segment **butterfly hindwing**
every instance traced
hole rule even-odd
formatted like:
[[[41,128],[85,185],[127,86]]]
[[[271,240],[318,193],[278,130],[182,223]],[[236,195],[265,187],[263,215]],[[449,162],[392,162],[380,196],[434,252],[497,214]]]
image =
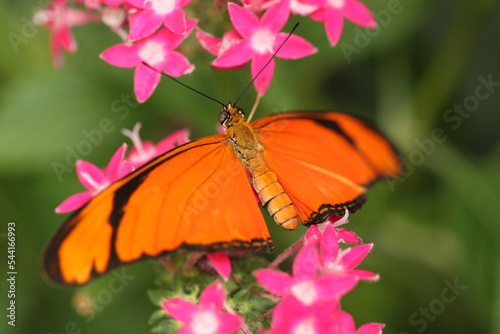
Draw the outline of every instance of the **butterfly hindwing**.
[[[120,265],[144,258],[157,257],[181,247],[190,250],[206,251],[233,250],[270,251],[272,247],[268,230],[250,185],[244,168],[229,149],[224,135],[215,135],[190,142],[166,153],[105,189],[67,220],[51,242],[45,255],[44,268],[49,278],[57,282],[70,285],[87,283],[92,277],[100,275]]]
[[[264,147],[264,160],[268,166],[277,176],[279,181],[297,209],[301,221],[307,225],[322,222],[331,214],[342,215],[347,207],[352,213],[364,203],[366,187],[382,177],[396,177],[399,171],[399,163],[396,152],[387,139],[366,122],[352,116],[340,113],[331,112],[327,113],[286,113],[268,116],[251,123]]]

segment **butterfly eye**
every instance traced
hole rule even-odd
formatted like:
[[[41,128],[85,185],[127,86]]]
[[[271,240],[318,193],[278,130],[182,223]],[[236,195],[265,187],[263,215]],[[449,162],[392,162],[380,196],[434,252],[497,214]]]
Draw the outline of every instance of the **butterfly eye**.
[[[230,119],[231,117],[230,113],[224,110],[220,112],[219,117],[219,122],[221,125],[225,125]]]

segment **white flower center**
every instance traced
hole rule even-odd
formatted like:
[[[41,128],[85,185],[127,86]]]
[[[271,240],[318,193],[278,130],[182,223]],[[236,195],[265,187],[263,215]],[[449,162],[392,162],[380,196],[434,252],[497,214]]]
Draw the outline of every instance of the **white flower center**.
[[[205,310],[200,310],[193,315],[192,321],[189,326],[193,333],[198,334],[214,334],[218,332],[219,325],[219,321],[217,317],[213,311]]]
[[[314,327],[314,317],[310,317],[303,320],[294,328],[293,333],[294,334],[315,334],[317,333]]]
[[[253,49],[257,52],[262,54],[267,53],[272,53],[273,51],[273,45],[275,40],[275,36],[268,30],[257,30],[253,35],[251,41],[251,45]]]
[[[329,4],[333,7],[337,9],[339,9],[343,8],[345,4],[345,0],[327,0]]]
[[[145,3],[151,2],[151,5],[154,12],[158,15],[165,15],[171,12],[175,9],[176,1],[174,0],[146,0]]]
[[[305,281],[294,285],[291,290],[292,294],[300,301],[304,304],[306,305],[310,305],[315,301],[317,296],[317,292],[313,283],[313,282],[309,281]]]
[[[162,45],[154,41],[147,41],[138,53],[139,57],[148,64],[153,66],[163,62],[165,58],[165,53]]]

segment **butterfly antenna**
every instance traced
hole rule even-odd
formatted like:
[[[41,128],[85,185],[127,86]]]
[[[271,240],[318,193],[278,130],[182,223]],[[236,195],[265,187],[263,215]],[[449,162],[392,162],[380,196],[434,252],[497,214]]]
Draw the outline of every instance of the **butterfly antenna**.
[[[143,64],[153,70],[160,73],[162,75],[167,77],[171,79],[177,83],[201,95],[209,99],[218,103],[224,107],[226,106],[225,104],[214,98],[206,94],[205,94],[198,90],[180,81],[174,77],[171,76],[165,73],[161,72],[143,61],[142,64]]]
[[[257,78],[264,70],[269,64],[276,56],[277,54],[283,46],[288,40],[299,25],[299,23],[296,23],[286,38],[277,49],[271,57],[255,76],[253,78],[250,83],[246,86],[237,98],[234,103],[234,105],[236,105],[238,101],[242,96],[254,82]]]

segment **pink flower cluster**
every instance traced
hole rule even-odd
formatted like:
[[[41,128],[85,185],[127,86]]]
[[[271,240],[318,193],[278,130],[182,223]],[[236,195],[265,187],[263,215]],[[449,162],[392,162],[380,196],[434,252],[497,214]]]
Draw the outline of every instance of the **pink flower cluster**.
[[[351,231],[337,227],[347,222],[347,215],[334,223],[327,221],[319,226],[312,226],[301,241],[301,247],[293,262],[291,275],[285,272],[273,269],[259,269],[254,274],[259,285],[279,299],[271,314],[272,318],[270,329],[260,328],[259,334],[292,334],[297,333],[328,334],[380,334],[384,325],[376,323],[365,324],[356,329],[352,316],[340,308],[340,299],[355,287],[360,280],[377,281],[379,276],[368,271],[355,269],[372,249],[373,244],[363,244],[344,249],[339,249],[339,242],[361,243],[360,239]],[[238,314],[225,304],[225,296],[222,283],[211,283],[201,294],[199,305],[183,299],[173,298],[165,300],[162,304],[164,311],[174,319],[183,323],[182,328],[176,333],[191,334],[211,334],[234,333],[241,329],[246,333],[249,327],[257,327],[245,323],[244,315]],[[228,258],[222,252],[209,260],[215,268],[227,267]]]
[[[156,145],[149,141],[142,141],[139,136],[139,132],[141,124],[137,123],[132,131],[125,129],[122,130],[123,134],[131,139],[134,148],[125,156],[127,145],[123,144],[114,154],[110,160],[108,166],[101,170],[100,168],[89,162],[81,160],[76,161],[76,173],[78,178],[87,191],[78,193],[71,196],[62,202],[55,210],[58,213],[64,213],[76,210],[86,204],[89,200],[111,184],[125,176],[154,158],[172,149],[189,141],[188,136],[190,132],[186,129],[177,131],[163,139]]]
[[[35,15],[35,21],[46,26],[51,31],[51,51],[56,66],[61,66],[63,51],[75,52],[77,45],[71,33],[72,27],[101,21],[120,37],[123,42],[104,50],[100,57],[110,64],[118,67],[135,68],[134,77],[134,90],[138,101],[143,102],[149,98],[158,84],[162,72],[171,76],[176,77],[190,73],[195,69],[185,55],[176,50],[199,22],[197,18],[187,18],[185,9],[192,5],[193,0],[74,0],[84,5],[84,9],[75,9],[69,6],[68,0],[52,0],[49,6],[43,11]],[[274,60],[266,67],[264,66],[281,45],[276,57],[286,59],[297,59],[316,53],[316,48],[303,38],[292,34],[286,43],[282,45],[289,33],[281,32],[291,15],[307,16],[316,21],[324,23],[327,36],[332,46],[337,44],[342,32],[345,18],[361,26],[371,28],[376,27],[376,21],[366,6],[357,0],[241,0],[241,5],[229,1],[227,5],[230,20],[234,29],[227,31],[220,39],[198,28],[195,35],[203,48],[216,57],[211,66],[216,69],[239,68],[251,62],[251,75],[254,79],[260,70],[264,69],[254,82],[255,88],[260,96],[265,93],[273,77],[275,66]]]

